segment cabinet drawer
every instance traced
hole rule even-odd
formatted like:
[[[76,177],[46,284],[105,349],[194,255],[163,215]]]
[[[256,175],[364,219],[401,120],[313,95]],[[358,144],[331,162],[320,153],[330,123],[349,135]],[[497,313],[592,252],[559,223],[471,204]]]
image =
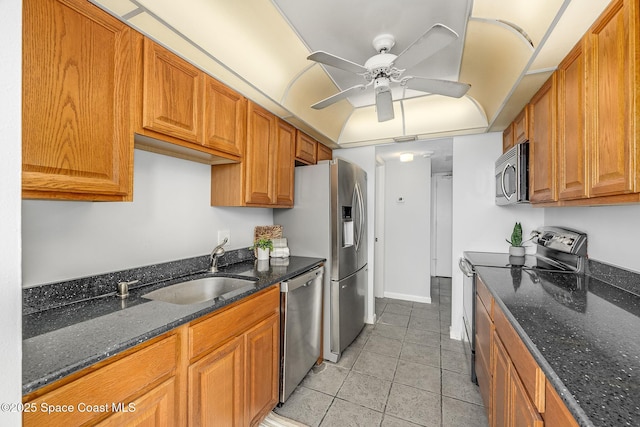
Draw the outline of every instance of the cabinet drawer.
[[[205,352],[218,346],[228,339],[238,335],[262,319],[267,317],[271,314],[279,312],[279,300],[280,294],[278,286],[275,285],[250,297],[233,304],[228,308],[219,313],[215,313],[203,320],[192,325],[189,329],[189,358],[193,359]]]
[[[37,411],[24,413],[23,422],[25,426],[62,425],[80,425],[110,413],[114,406],[127,403],[128,399],[162,378],[168,378],[175,374],[179,340],[175,334],[164,339],[69,383],[39,397],[30,402]],[[74,412],[44,412],[43,408],[56,406],[70,408]],[[90,411],[81,409],[95,406],[102,407],[102,411]]]
[[[494,315],[494,300],[486,286],[482,281],[479,276],[476,276],[476,291],[477,295],[484,306],[490,318],[493,319]]]
[[[540,413],[544,413],[545,403],[545,377],[542,371],[502,311],[496,307],[494,311],[494,321],[496,330],[505,347],[514,366],[522,382],[527,393]]]

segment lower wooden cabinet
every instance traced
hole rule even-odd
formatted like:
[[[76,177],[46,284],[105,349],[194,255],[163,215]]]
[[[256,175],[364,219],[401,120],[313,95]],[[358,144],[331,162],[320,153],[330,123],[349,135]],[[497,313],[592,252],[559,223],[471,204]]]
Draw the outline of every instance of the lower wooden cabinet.
[[[239,426],[244,425],[244,367],[245,348],[244,337],[240,336],[233,339],[226,344],[215,350],[189,367],[189,426]]]
[[[476,310],[476,372],[481,395],[487,411],[490,427],[542,427],[546,425],[550,427],[560,426],[575,427],[577,423],[525,346],[481,279],[477,277]]]
[[[58,425],[67,427],[83,425],[94,425],[101,422],[108,425],[136,424],[136,420],[145,420],[146,425],[157,426],[180,425],[180,412],[185,410],[179,405],[180,377],[178,366],[180,347],[179,334],[175,332],[166,337],[156,339],[128,351],[125,356],[116,356],[114,361],[101,362],[99,367],[86,368],[85,374],[71,380],[64,379],[32,394],[23,399],[28,408],[33,410],[23,412],[23,426],[31,426]]]
[[[181,326],[176,329],[34,392],[22,398],[25,407],[34,409],[23,413],[23,425],[36,427],[50,425],[70,427],[89,425],[111,426],[136,425],[168,427],[177,426],[257,426],[278,402],[280,333],[279,328],[279,310],[280,292],[277,284],[205,317]],[[45,409],[50,406],[56,410],[48,414]],[[74,409],[64,411],[63,407]]]

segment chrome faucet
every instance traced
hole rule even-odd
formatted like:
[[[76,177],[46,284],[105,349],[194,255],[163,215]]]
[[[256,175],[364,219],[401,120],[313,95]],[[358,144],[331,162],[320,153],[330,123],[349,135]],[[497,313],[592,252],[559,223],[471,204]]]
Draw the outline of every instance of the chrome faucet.
[[[210,260],[209,271],[214,273],[218,272],[217,263],[219,257],[225,253],[223,246],[228,242],[228,238],[225,237],[223,241],[217,246],[213,249],[210,256]]]

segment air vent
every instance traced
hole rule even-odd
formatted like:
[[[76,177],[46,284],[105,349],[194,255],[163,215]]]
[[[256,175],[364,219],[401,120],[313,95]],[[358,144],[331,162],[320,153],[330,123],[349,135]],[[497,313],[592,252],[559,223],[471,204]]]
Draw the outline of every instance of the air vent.
[[[417,140],[417,136],[413,135],[414,136],[409,136],[395,137],[392,139],[396,142],[406,142],[413,141]]]

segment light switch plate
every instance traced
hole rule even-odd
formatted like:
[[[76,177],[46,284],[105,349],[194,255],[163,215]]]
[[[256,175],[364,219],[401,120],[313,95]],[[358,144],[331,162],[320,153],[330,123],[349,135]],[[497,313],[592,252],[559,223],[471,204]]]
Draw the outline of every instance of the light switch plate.
[[[229,230],[218,230],[218,244],[220,244],[224,241],[225,237],[228,239],[228,240],[225,246],[227,246],[231,243],[230,232]]]

